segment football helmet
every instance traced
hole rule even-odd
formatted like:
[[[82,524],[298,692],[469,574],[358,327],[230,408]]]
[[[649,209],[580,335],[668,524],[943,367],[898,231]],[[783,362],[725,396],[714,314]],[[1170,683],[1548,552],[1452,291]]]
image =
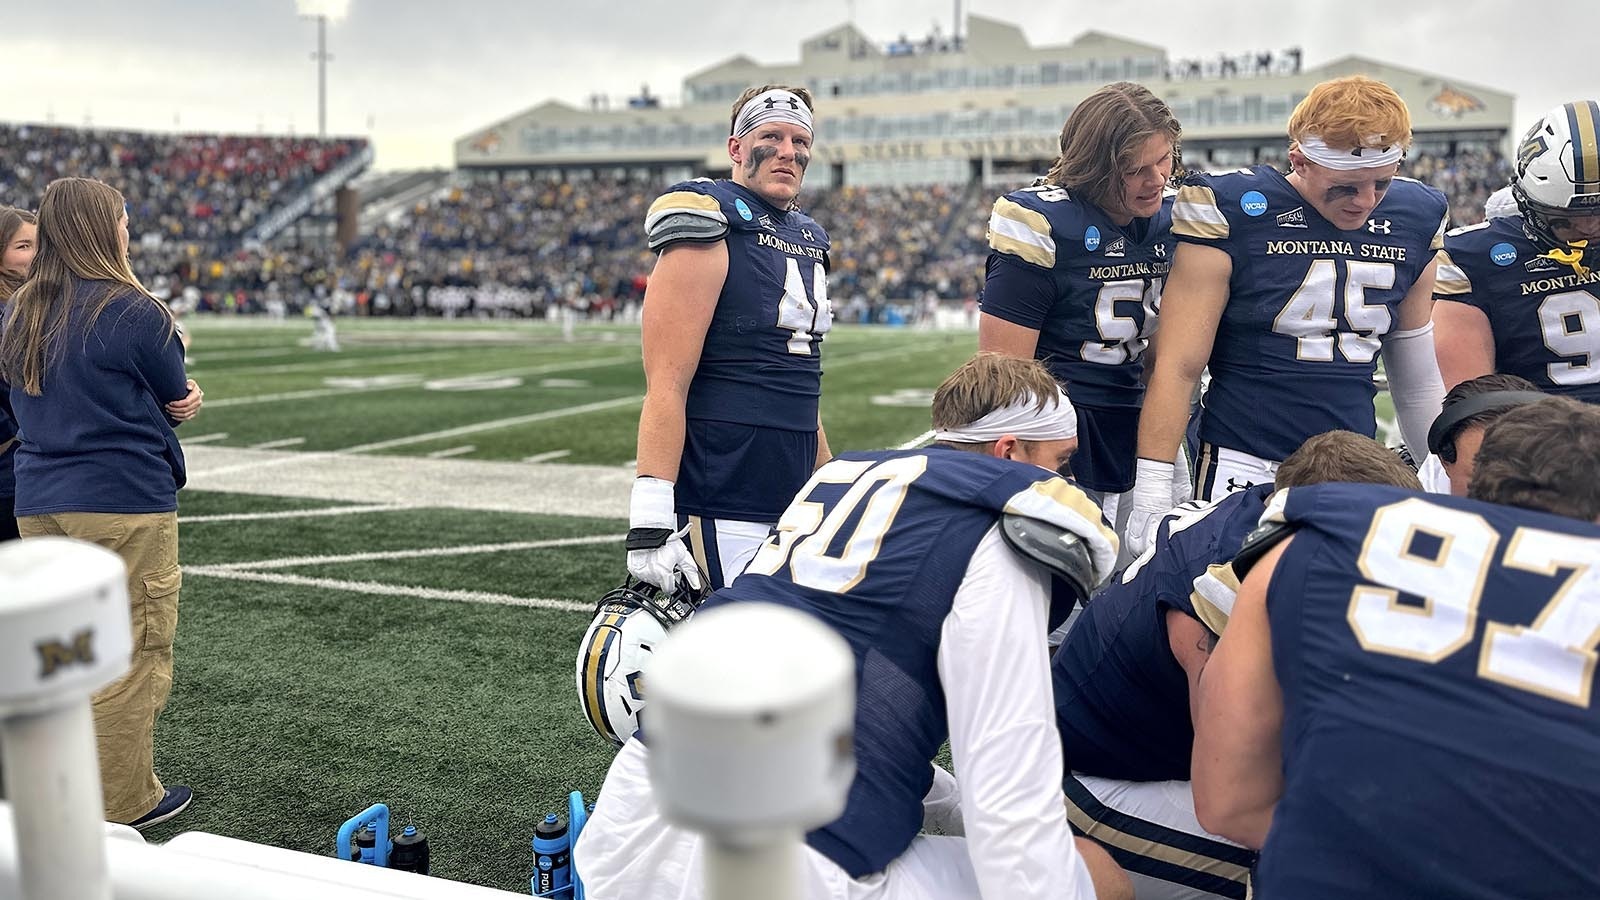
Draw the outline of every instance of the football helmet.
[[[620,747],[639,728],[639,714],[645,705],[643,673],[654,650],[669,630],[695,612],[709,591],[689,587],[681,583],[672,593],[630,577],[623,584],[607,593],[598,603],[595,617],[584,634],[577,657],[575,677],[579,698],[586,718],[598,734]]]
[[[1532,240],[1551,249],[1583,249],[1584,242],[1570,243],[1558,237],[1554,230],[1561,220],[1584,216],[1600,216],[1600,123],[1600,105],[1593,101],[1578,101],[1565,104],[1546,113],[1527,133],[1518,146],[1512,182],[1512,194],[1523,217],[1524,229]]]

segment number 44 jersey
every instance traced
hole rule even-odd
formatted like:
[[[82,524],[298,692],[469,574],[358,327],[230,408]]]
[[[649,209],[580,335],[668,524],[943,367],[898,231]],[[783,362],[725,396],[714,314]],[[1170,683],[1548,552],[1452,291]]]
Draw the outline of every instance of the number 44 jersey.
[[[1373,437],[1376,358],[1384,335],[1397,327],[1397,306],[1442,245],[1448,205],[1439,190],[1398,176],[1364,225],[1346,232],[1322,217],[1281,172],[1264,165],[1223,174],[1191,176],[1180,190],[1173,208],[1173,235],[1178,241],[1222,249],[1231,260],[1229,293],[1209,361],[1212,382],[1205,399],[1200,440],[1272,460],[1283,460],[1309,436],[1340,428]]]
[[[687,417],[798,431],[816,431],[821,372],[820,345],[832,322],[826,283],[830,244],[828,234],[803,211],[777,209],[753,192],[729,180],[700,179],[675,185],[651,205],[646,222],[650,250],[660,251],[680,241],[727,242],[729,266],[687,399]]]
[[[1296,529],[1270,580],[1267,599],[1273,662],[1283,694],[1284,787],[1263,852],[1255,888],[1261,897],[1465,898],[1600,897],[1600,708],[1595,707],[1596,647],[1600,642],[1600,525],[1522,509],[1369,485],[1332,484],[1288,489],[1273,496],[1262,521],[1285,521]]]

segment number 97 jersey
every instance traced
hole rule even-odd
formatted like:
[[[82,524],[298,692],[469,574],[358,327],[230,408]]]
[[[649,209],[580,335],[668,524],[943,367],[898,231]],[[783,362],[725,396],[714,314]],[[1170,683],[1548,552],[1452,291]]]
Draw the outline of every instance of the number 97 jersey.
[[[1283,490],[1271,498],[1262,521],[1285,521],[1295,530],[1270,579],[1267,596],[1273,664],[1283,692],[1283,790],[1262,855],[1255,887],[1260,897],[1331,898],[1401,898],[1600,897],[1600,706],[1596,706],[1596,647],[1600,642],[1600,525],[1502,505],[1370,485],[1328,484]]]
[[[733,181],[701,179],[675,185],[651,205],[646,221],[649,249],[659,252],[679,242],[727,243],[729,266],[687,397],[687,417],[804,432],[817,431],[821,371],[820,345],[833,320],[826,290],[830,243],[827,233],[811,217],[797,210],[780,210]]]

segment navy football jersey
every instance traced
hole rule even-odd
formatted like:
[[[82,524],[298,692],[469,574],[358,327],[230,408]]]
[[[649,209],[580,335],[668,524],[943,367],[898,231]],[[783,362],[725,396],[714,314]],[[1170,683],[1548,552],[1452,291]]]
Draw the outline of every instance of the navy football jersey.
[[[652,204],[645,223],[651,249],[662,250],[677,240],[726,240],[730,264],[686,399],[686,435],[676,492],[677,510],[683,514],[772,522],[815,467],[821,371],[821,343],[833,320],[826,283],[830,243],[826,231],[803,212],[776,208],[751,191],[731,181],[702,179],[675,185]],[[671,223],[679,216],[692,216],[706,228],[672,230]]]
[[[1446,235],[1434,293],[1438,300],[1466,303],[1480,310],[1489,321],[1493,339],[1496,371],[1524,377],[1548,392],[1600,404],[1600,249],[1586,254],[1586,274],[1580,275],[1573,268],[1546,255],[1524,234],[1521,216],[1510,216],[1450,231]]]
[[[990,274],[981,301],[981,311],[1040,332],[1036,355],[1066,387],[1076,405],[1138,408],[1142,398],[1142,354],[1156,325],[1161,287],[1168,269],[1172,200],[1167,198],[1156,216],[1118,227],[1096,206],[1073,197],[1065,187],[1037,186],[1012,192],[995,201],[988,228]],[[1002,274],[1006,266],[1018,266],[1032,278],[1011,281]]]
[[[1272,486],[1258,485],[1226,496],[1198,510],[1184,510],[1162,519],[1152,547],[1091,600],[1067,635],[1052,662],[1054,693],[1066,771],[1132,781],[1189,780],[1193,739],[1187,676],[1170,651],[1165,612],[1175,609],[1205,624],[1214,633],[1221,634],[1232,608],[1230,603],[1195,592],[1195,580],[1233,558],[1259,519]]]
[[[1262,898],[1600,898],[1600,709],[1595,708],[1595,649],[1600,640],[1600,525],[1520,509],[1378,486],[1332,484],[1290,489],[1272,497],[1264,519],[1282,519],[1297,529],[1270,582],[1267,600],[1273,661],[1283,694],[1283,794],[1275,810],[1254,886]]]
[[[1171,198],[1166,199],[1156,216],[1117,226],[1096,206],[1076,198],[1061,186],[1034,186],[1009,193],[995,201],[988,228],[990,251],[981,311],[1040,333],[1034,356],[1045,363],[1079,409],[1084,439],[1071,461],[1071,471],[1080,484],[1099,492],[1121,492],[1133,487],[1138,413],[1143,398],[1143,353],[1158,320],[1160,292],[1170,263]]]
[[[841,454],[818,470],[782,517],[774,535],[729,587],[712,595],[706,605],[760,600],[795,607],[817,616],[846,638],[856,657],[857,696],[855,743],[858,769],[842,817],[808,835],[808,842],[854,877],[881,871],[904,851],[922,827],[922,800],[932,782],[931,762],[949,735],[937,660],[941,631],[975,548],[1006,511],[1069,526],[1080,533],[1090,528],[1105,537],[1096,561],[1098,572],[1110,569],[1116,541],[1099,523],[1099,512],[1081,491],[1039,467],[968,452],[931,448],[923,450]]]
[[[1176,240],[1224,249],[1232,263],[1228,297],[1209,358],[1211,379],[1200,426],[1201,440],[1279,462],[1312,435],[1339,429],[1375,436],[1374,380],[1381,338],[1395,327],[1397,306],[1441,246],[1448,205],[1440,191],[1407,178],[1396,178],[1364,227],[1344,232],[1322,217],[1283,175],[1268,165],[1217,175],[1193,175],[1180,190],[1173,211],[1173,234]]]

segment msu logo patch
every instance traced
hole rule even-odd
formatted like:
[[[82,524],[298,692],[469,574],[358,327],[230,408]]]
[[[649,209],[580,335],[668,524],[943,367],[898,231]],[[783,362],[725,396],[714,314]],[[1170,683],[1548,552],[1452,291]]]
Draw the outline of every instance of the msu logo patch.
[[[84,629],[72,635],[69,642],[54,640],[41,641],[34,646],[40,662],[40,679],[48,678],[64,667],[74,665],[92,665],[95,661],[93,646],[94,629]]]

